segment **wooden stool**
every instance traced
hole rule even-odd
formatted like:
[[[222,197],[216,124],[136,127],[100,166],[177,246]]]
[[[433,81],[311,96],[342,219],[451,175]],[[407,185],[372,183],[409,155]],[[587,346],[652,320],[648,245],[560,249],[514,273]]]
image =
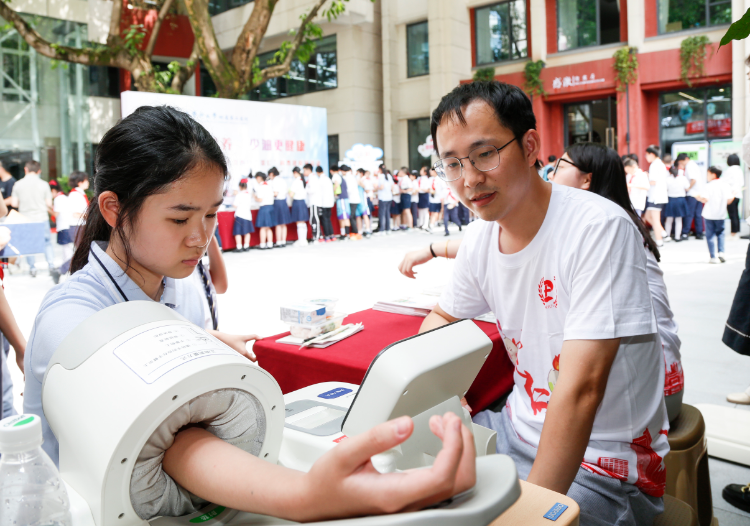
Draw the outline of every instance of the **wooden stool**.
[[[578,526],[580,510],[576,502],[570,498],[566,496],[536,485],[520,480],[521,490],[521,497],[489,526],[516,526],[520,525],[527,526]],[[569,507],[553,522],[543,516],[557,504],[563,504]]]
[[[713,511],[710,482],[704,420],[699,410],[691,405],[683,404],[681,414],[671,423],[668,436],[670,451],[664,460],[666,471],[665,507],[667,495],[685,502],[696,512],[700,526],[710,526],[713,519]]]
[[[652,526],[699,526],[697,513],[688,504],[669,495],[664,494],[664,513],[656,517]]]

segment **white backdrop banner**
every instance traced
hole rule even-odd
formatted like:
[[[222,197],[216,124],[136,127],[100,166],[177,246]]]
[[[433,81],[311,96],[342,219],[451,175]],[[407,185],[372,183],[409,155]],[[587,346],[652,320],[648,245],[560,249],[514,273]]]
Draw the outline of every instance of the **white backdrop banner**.
[[[236,188],[240,179],[258,171],[266,172],[274,165],[285,179],[290,178],[293,166],[301,167],[307,163],[324,168],[324,174],[328,172],[327,110],[323,108],[273,103],[127,91],[121,94],[121,105],[122,117],[126,117],[142,106],[168,105],[186,112],[205,127],[215,138],[226,156],[231,176],[230,188]]]

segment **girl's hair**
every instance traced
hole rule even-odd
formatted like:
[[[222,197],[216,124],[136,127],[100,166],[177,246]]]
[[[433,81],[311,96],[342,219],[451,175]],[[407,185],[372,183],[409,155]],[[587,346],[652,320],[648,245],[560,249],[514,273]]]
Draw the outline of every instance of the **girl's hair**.
[[[577,168],[583,172],[592,174],[589,191],[597,194],[619,205],[629,215],[642,235],[644,244],[652,253],[658,262],[660,260],[660,254],[655,243],[649,234],[640,218],[636,214],[629,197],[626,181],[626,176],[621,159],[615,150],[596,143],[577,143],[569,147],[566,152]]]
[[[245,182],[241,182],[237,185],[242,189],[246,189],[247,187],[247,183]]]
[[[80,242],[71,262],[71,274],[87,265],[91,242],[96,241],[109,242],[114,235],[119,238],[124,248],[126,269],[130,266],[131,250],[124,228],[133,226],[147,197],[167,191],[169,185],[178,180],[195,167],[202,164],[219,168],[225,178],[227,174],[226,160],[218,144],[206,129],[184,112],[168,106],[144,106],[135,110],[133,114],[121,120],[104,135],[97,149],[94,168],[94,197],[89,204],[86,214],[86,223],[79,237]],[[98,198],[105,191],[111,191],[117,196],[119,203],[119,212],[115,226],[111,227],[104,219],[99,208]]]
[[[275,177],[279,175],[279,172],[276,167],[271,167],[268,171],[268,175],[272,175]]]
[[[254,177],[256,178],[260,178],[264,181],[266,181],[267,177],[265,173],[258,171],[260,172],[256,172]]]
[[[738,155],[736,154],[730,154],[727,158],[727,165],[730,166],[740,166],[740,160]]]
[[[715,166],[711,166],[706,170],[712,173],[718,178],[720,178],[722,174],[722,170],[719,168]]]

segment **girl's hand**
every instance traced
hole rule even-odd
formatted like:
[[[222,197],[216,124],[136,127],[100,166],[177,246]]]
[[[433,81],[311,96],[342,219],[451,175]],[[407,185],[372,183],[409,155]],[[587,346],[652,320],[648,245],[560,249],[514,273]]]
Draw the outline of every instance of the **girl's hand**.
[[[245,357],[254,362],[257,362],[257,358],[253,352],[247,349],[246,344],[250,341],[260,339],[259,335],[239,335],[229,334],[213,330],[209,330],[208,332],[233,349]]]
[[[433,258],[428,246],[427,248],[420,249],[407,253],[399,266],[399,271],[405,276],[412,279],[416,279],[416,274],[413,270],[414,267],[425,263]]]
[[[444,444],[432,467],[396,473],[382,474],[375,469],[369,458],[403,443],[413,432],[413,421],[408,417],[402,417],[379,425],[367,432],[345,440],[318,460],[305,477],[310,513],[317,519],[414,511],[439,502],[472,488],[476,481],[476,456],[472,434],[455,414],[447,413],[443,416],[433,416],[430,420],[430,429]]]

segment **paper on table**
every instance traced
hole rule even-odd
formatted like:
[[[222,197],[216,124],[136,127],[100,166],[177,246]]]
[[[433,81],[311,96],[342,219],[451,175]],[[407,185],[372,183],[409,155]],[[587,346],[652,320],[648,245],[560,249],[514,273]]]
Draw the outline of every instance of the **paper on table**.
[[[356,324],[350,328],[350,329],[332,336],[330,339],[324,339],[309,345],[309,347],[318,348],[325,348],[353,335],[363,330],[365,325],[361,324]],[[304,344],[305,340],[301,338],[297,338],[290,335],[276,340],[276,343],[295,345],[299,347]]]
[[[373,310],[392,313],[410,315],[414,316],[425,317],[430,313],[437,303],[439,298],[438,296],[428,295],[423,294],[419,295],[407,296],[389,301],[379,301],[373,306]]]

